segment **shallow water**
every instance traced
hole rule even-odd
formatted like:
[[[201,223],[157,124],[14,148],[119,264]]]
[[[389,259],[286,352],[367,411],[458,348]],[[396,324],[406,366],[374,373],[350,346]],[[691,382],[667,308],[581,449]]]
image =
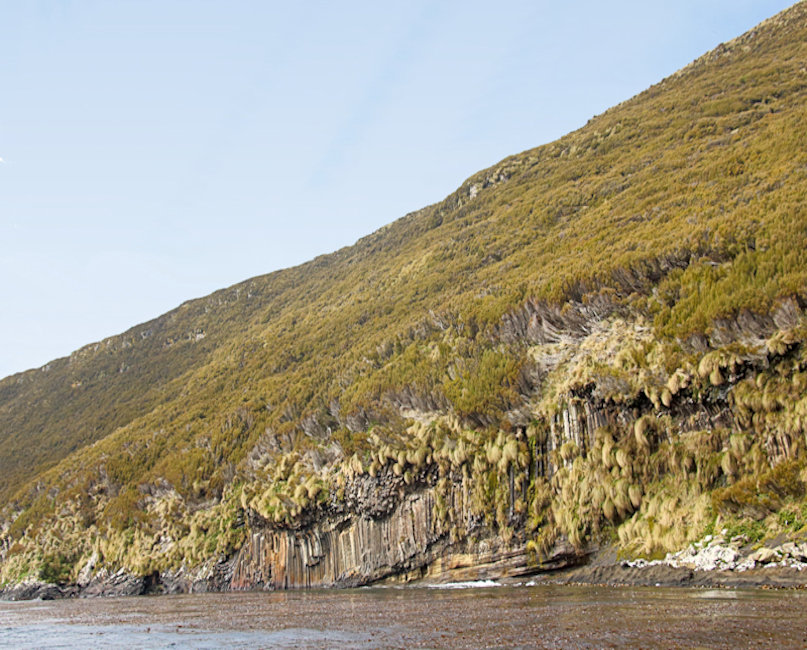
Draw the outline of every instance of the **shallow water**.
[[[437,647],[460,648],[497,647],[655,647],[678,648],[705,647],[807,647],[807,593],[752,590],[714,590],[553,586],[501,586],[461,583],[452,588],[396,587],[349,590],[178,595],[172,596],[21,602],[0,602],[0,646],[41,648],[128,647],[192,647],[197,648],[244,647]]]

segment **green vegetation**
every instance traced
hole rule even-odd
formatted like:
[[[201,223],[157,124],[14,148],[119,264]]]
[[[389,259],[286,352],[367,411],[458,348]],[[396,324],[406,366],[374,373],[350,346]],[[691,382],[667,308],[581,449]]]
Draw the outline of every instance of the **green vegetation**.
[[[538,561],[561,534],[579,548],[602,536],[617,540],[627,552],[651,555],[683,545],[720,520],[761,530],[798,532],[804,525],[804,465],[807,424],[807,132],[806,5],[800,4],[553,143],[516,155],[472,177],[444,201],[404,217],[350,247],[184,304],[166,315],[48,365],[0,381],[0,580],[34,574],[48,580],[69,580],[93,554],[101,564],[143,573],[197,564],[240,548],[252,520],[296,529],[342,500],[355,477],[401,477],[406,486],[435,485],[437,520],[461,536],[462,524],[446,497],[453,486],[465,485],[472,514],[505,537],[525,535]]]

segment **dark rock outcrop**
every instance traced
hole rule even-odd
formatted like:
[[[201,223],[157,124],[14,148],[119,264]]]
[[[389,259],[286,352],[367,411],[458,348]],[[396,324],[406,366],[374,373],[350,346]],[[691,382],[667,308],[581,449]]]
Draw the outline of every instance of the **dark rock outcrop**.
[[[63,586],[52,583],[47,583],[39,581],[27,581],[8,587],[0,592],[0,596],[4,600],[16,601],[29,600],[51,600],[74,596],[78,594],[78,589],[74,585]]]
[[[356,514],[345,514],[331,520],[327,518],[302,530],[281,530],[269,528],[255,531],[237,555],[230,589],[288,589],[318,587],[353,587],[388,580],[407,580],[425,578],[435,581],[481,579],[523,575],[573,565],[581,560],[568,544],[559,544],[539,566],[528,558],[524,540],[516,536],[508,543],[477,522],[470,513],[466,486],[460,484],[452,489],[450,501],[454,516],[452,525],[436,517],[434,488],[423,488],[407,494],[389,513],[377,518]],[[459,529],[473,531],[474,535],[458,534]]]

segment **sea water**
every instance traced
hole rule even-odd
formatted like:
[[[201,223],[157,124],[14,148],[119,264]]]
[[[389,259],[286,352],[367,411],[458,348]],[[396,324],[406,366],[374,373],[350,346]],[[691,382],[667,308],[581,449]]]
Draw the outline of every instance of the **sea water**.
[[[791,591],[666,589],[529,585],[506,586],[489,581],[425,587],[377,587],[364,589],[234,593],[17,602],[0,602],[0,647],[44,648],[129,647],[251,648],[274,647],[348,648],[379,647],[418,648],[542,647],[551,648],[653,647],[676,648],[707,647],[807,647],[807,594]]]

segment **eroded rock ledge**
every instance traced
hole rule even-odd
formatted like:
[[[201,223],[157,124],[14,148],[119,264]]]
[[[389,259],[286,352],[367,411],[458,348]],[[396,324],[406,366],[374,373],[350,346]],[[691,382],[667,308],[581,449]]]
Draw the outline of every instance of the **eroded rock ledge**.
[[[508,542],[490,532],[472,517],[465,501],[467,494],[461,485],[451,492],[451,505],[463,531],[459,533],[456,524],[451,528],[436,516],[434,488],[426,488],[409,493],[385,516],[377,518],[349,513],[335,519],[328,519],[299,531],[265,529],[253,533],[236,558],[230,589],[248,589],[257,588],[286,589],[320,587],[355,587],[389,579],[408,580],[427,577],[434,580],[476,579],[525,575],[577,564],[581,560],[569,544],[559,543],[539,565],[529,559],[523,537],[516,535]]]
[[[453,509],[453,518],[435,518],[435,488],[422,486],[406,493],[399,499],[389,498],[382,507],[376,499],[384,493],[378,493],[368,505],[371,513],[339,512],[298,530],[254,527],[246,543],[234,557],[213,559],[202,567],[148,576],[134,576],[122,570],[112,574],[102,570],[82,584],[62,586],[35,581],[25,582],[2,591],[2,598],[12,600],[49,599],[65,597],[128,596],[155,593],[194,593],[210,591],[295,589],[362,586],[386,581],[405,582],[421,579],[433,581],[474,580],[524,576],[576,565],[583,559],[564,539],[539,563],[528,554],[524,537],[517,534],[507,541],[493,533],[471,515],[464,484],[460,483],[451,490],[449,507]],[[459,520],[465,526],[461,533],[457,526]]]

